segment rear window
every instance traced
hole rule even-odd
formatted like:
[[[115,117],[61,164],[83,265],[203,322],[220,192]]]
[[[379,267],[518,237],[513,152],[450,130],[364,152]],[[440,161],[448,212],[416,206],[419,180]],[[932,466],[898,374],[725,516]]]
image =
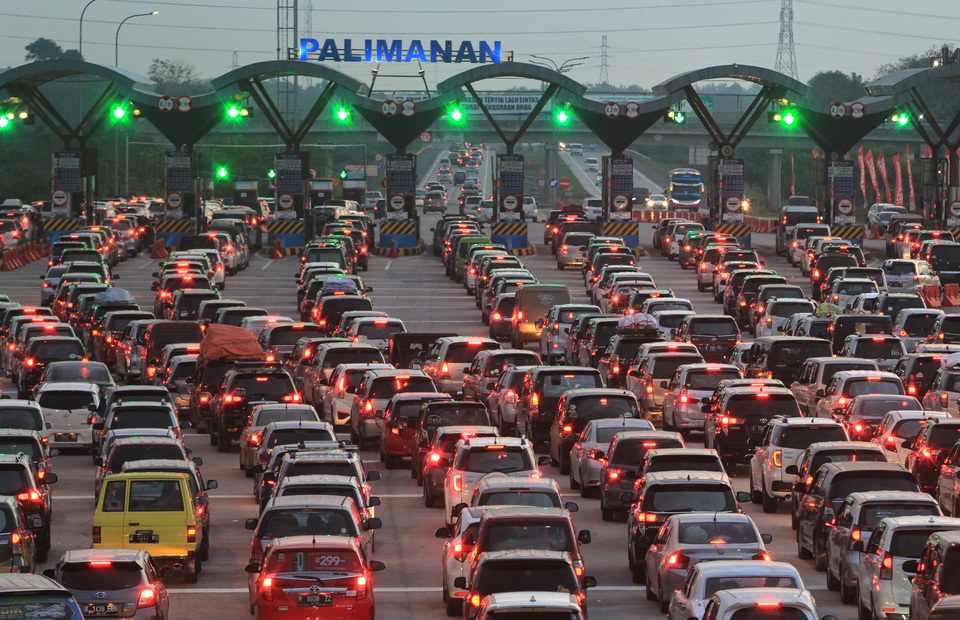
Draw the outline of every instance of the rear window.
[[[880,394],[899,395],[903,394],[902,384],[898,381],[888,379],[882,380],[872,380],[863,379],[861,380],[850,380],[845,383],[845,392],[848,397],[871,394]]]
[[[384,362],[382,354],[378,349],[350,349],[345,348],[328,351],[324,357],[323,368],[333,368],[341,364],[363,364],[382,363]]]
[[[140,585],[143,575],[139,566],[135,562],[98,561],[94,562],[71,562],[64,565],[59,582],[69,589],[98,591],[103,590],[117,590],[131,588]]]
[[[551,373],[542,377],[538,382],[543,394],[547,398],[558,398],[565,392],[570,389],[603,387],[600,383],[599,375],[596,373]]]
[[[33,350],[33,355],[38,361],[46,363],[54,361],[78,360],[84,357],[84,350],[79,341],[69,341],[65,342],[48,342],[38,343]]]
[[[486,409],[482,404],[461,402],[429,407],[422,422],[422,427],[428,430],[434,430],[442,426],[459,425],[478,425],[485,426],[491,424]]]
[[[304,550],[288,548],[280,552],[272,554],[268,560],[266,569],[269,573],[286,572],[312,572],[361,573],[364,569],[356,552],[340,548],[326,549],[319,549],[313,548]]]
[[[282,430],[276,430],[271,433],[265,447],[272,448],[277,445],[294,444],[303,441],[330,441],[335,439],[326,429],[284,429]]]
[[[485,493],[481,497],[477,505],[486,506],[528,506],[544,508],[557,508],[561,507],[558,495],[554,493],[521,489],[517,490],[507,490]]]
[[[564,244],[575,246],[582,246],[587,244],[594,236],[593,234],[583,233],[568,233],[563,240]]]
[[[524,591],[559,592],[573,592],[579,589],[578,580],[571,565],[564,561],[536,561],[510,560],[502,562],[487,562],[480,567],[475,582],[476,590],[483,596],[492,593]]]
[[[90,392],[81,391],[55,390],[42,392],[37,403],[43,408],[50,409],[68,410],[75,409],[85,409],[94,402],[94,395]]]
[[[896,262],[887,263],[882,266],[882,269],[885,274],[891,276],[901,276],[912,275],[916,273],[916,264],[909,262],[894,261]]]
[[[870,418],[881,419],[888,411],[923,411],[922,405],[914,397],[904,397],[900,398],[871,398],[862,402],[857,403],[855,414],[861,418]],[[850,414],[854,414],[852,410]]]
[[[858,525],[864,528],[874,529],[882,519],[906,516],[940,516],[941,512],[936,504],[924,502],[920,503],[893,502],[888,504],[870,503],[861,507],[859,514]]]
[[[496,522],[490,524],[485,530],[483,551],[518,550],[538,550],[576,552],[570,532],[570,527],[565,521],[536,521]],[[490,502],[485,505],[494,503]]]
[[[47,375],[47,379],[52,382],[80,382],[87,383],[112,382],[112,377],[109,371],[103,364],[95,363],[90,364],[76,365],[68,365],[49,369]]]
[[[847,441],[845,430],[840,426],[829,425],[807,426],[788,426],[782,428],[777,445],[784,448],[793,449],[805,449],[812,443],[820,441]]]
[[[675,314],[659,315],[658,322],[661,327],[670,328],[678,328],[688,314]],[[685,304],[667,303],[665,304],[657,304],[656,311],[679,310],[691,310]]]
[[[808,302],[774,302],[770,307],[768,311],[768,315],[786,318],[798,313],[808,313],[813,311],[813,304]]]
[[[502,472],[507,473],[533,469],[534,465],[528,451],[519,447],[512,447],[498,446],[494,445],[484,446],[480,448],[472,448],[462,453],[456,466],[464,471],[488,473],[493,472]]]
[[[877,292],[877,287],[875,283],[857,282],[841,282],[836,289],[838,293],[846,295],[854,295]]]
[[[682,442],[676,439],[670,438],[646,439],[634,438],[623,440],[618,442],[610,459],[611,464],[634,466],[638,466],[643,464],[647,452],[652,449],[661,448],[683,448]]]
[[[244,397],[247,401],[266,400],[277,400],[294,392],[295,390],[292,381],[289,376],[285,375],[269,375],[256,377],[252,376],[245,376],[233,382],[232,389],[242,388],[246,390]]]
[[[300,338],[304,338],[319,337],[323,335],[319,328],[303,327],[305,328],[281,327],[273,330],[270,335],[268,345],[277,345],[284,346],[295,345]]]
[[[745,394],[732,396],[727,403],[725,413],[736,417],[753,418],[772,418],[777,415],[782,415],[790,417],[796,417],[801,415],[796,399],[790,394]]]
[[[927,442],[927,447],[936,448],[949,448],[955,445],[960,437],[960,425],[952,424],[935,424],[928,435]]]
[[[567,408],[567,416],[584,421],[599,419],[625,417],[639,417],[639,413],[635,399],[626,397],[597,397],[584,397],[575,399]]]
[[[803,609],[783,605],[771,606],[758,606],[754,608],[746,608],[735,611],[729,618],[729,620],[809,620],[808,612]]]
[[[689,324],[688,332],[692,335],[721,336],[729,336],[739,334],[739,329],[734,319],[718,319],[697,319]]]
[[[684,471],[696,471],[723,472],[724,470],[719,460],[716,456],[709,455],[671,455],[667,456],[660,456],[651,459],[645,468],[645,473],[650,473],[681,470]]]
[[[725,576],[723,577],[709,578],[705,580],[704,587],[704,599],[708,599],[719,590],[762,587],[767,588],[797,588],[798,585],[795,578],[787,576]]]
[[[807,359],[811,357],[828,357],[832,354],[830,343],[826,341],[804,341],[787,341],[777,342],[772,345],[768,367],[774,367],[783,365],[798,366]],[[808,307],[801,311],[810,311]]]
[[[702,358],[699,356],[685,355],[687,356],[662,356],[652,360],[652,370],[651,375],[653,379],[670,379],[676,372],[677,368],[681,365],[701,362]]]
[[[736,512],[738,508],[736,500],[731,488],[722,484],[680,484],[674,485],[665,484],[654,486],[647,490],[643,498],[642,510],[650,512],[669,513],[700,512]]]
[[[854,356],[869,359],[888,359],[901,357],[905,353],[901,340],[890,338],[877,340],[873,339],[859,339],[854,348]]]
[[[561,323],[570,324],[574,322],[576,318],[582,314],[596,312],[596,308],[591,308],[589,309],[570,310],[561,312],[557,320]]]
[[[922,336],[926,336],[929,332],[936,320],[938,314],[912,314],[905,319],[902,327],[903,335],[915,337]]]
[[[734,369],[719,369],[712,371],[708,369],[688,372],[686,376],[686,387],[690,390],[715,390],[719,381],[730,379],[738,379],[742,378],[739,372]]]
[[[856,492],[885,491],[920,491],[913,475],[905,472],[906,475],[891,474],[884,472],[857,472],[845,475],[840,473],[834,478],[829,489],[829,500],[842,499],[851,493]]]
[[[898,558],[919,559],[926,544],[931,534],[940,530],[936,529],[912,530],[898,530],[892,535],[889,545],[889,553]]]
[[[811,459],[811,463],[807,471],[812,474],[818,471],[824,464],[836,462],[854,462],[858,461],[877,462],[886,462],[885,456],[879,450],[854,450],[840,450],[820,451]]]
[[[400,323],[382,322],[368,322],[360,325],[358,329],[358,335],[373,339],[389,339],[393,334],[405,332],[404,326]]]
[[[755,529],[748,521],[721,521],[685,522],[679,526],[678,542],[685,544],[754,544],[758,542]]]
[[[943,566],[940,572],[941,578],[938,589],[942,595],[952,595],[960,593],[960,548],[954,546],[947,549],[944,554]],[[947,613],[942,616],[945,618],[952,614]]]
[[[359,534],[352,518],[342,510],[336,509],[310,508],[292,509],[271,510],[263,515],[256,536],[261,539],[272,539],[286,536],[307,535],[342,535],[355,536]]]
[[[0,428],[15,428],[33,430],[42,430],[42,415],[34,409],[10,407],[0,408]],[[92,395],[86,392],[89,403],[92,403]],[[57,392],[50,392],[51,396]]]
[[[259,426],[266,426],[272,422],[291,421],[317,421],[318,417],[315,411],[302,409],[273,408],[262,410],[257,416],[256,423]]]
[[[29,618],[42,618],[46,620],[79,620],[83,618],[71,593],[37,593],[23,594],[13,591],[0,596],[0,617],[12,619]]]
[[[472,362],[477,353],[481,351],[500,348],[499,344],[494,342],[476,341],[471,342],[451,344],[447,349],[444,361],[451,363],[463,364]]]
[[[115,411],[111,417],[109,428],[116,430],[118,429],[141,428],[170,428],[173,424],[173,420],[171,414],[168,409],[154,408],[151,409],[141,408],[123,410]]]
[[[112,472],[119,472],[125,463],[132,461],[154,459],[166,459],[179,461],[184,460],[184,453],[178,445],[125,445],[116,447],[111,453],[108,466]]]
[[[34,462],[43,456],[42,451],[38,442],[34,440],[26,438],[4,436],[0,436],[0,454],[14,454],[23,453],[29,456]]]
[[[304,461],[290,464],[284,475],[294,476],[305,475],[341,475],[353,477],[358,477],[358,472],[356,467],[352,462],[346,461],[314,462]]]
[[[189,328],[168,328],[151,330],[150,336],[151,348],[155,351],[160,351],[165,346],[169,344],[188,342],[199,342],[202,338],[202,333],[198,325],[194,324]]]
[[[179,480],[131,480],[128,510],[132,512],[150,512],[181,511],[185,509]]]
[[[928,261],[935,271],[956,271],[960,270],[960,245],[950,244],[942,244],[931,248]]]
[[[373,382],[368,397],[370,399],[388,399],[397,393],[408,392],[435,392],[436,389],[432,381],[429,377],[417,376],[397,376],[377,379]]]

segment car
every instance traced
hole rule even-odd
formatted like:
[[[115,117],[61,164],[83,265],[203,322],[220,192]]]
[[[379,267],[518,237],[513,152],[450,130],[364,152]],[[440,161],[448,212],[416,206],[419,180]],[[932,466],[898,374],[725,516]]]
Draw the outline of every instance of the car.
[[[900,566],[905,573],[915,574],[909,608],[909,619],[914,620],[938,620],[951,617],[955,608],[953,601],[943,606],[949,607],[944,615],[934,614],[933,610],[942,603],[946,603],[955,589],[951,586],[956,577],[958,553],[960,549],[960,532],[954,531],[932,533],[922,550],[919,559],[911,559]]]
[[[932,493],[936,492],[941,469],[944,460],[960,438],[960,420],[953,418],[946,419],[929,419],[925,421],[916,439],[905,443],[903,448],[911,450],[904,460],[904,467],[915,475],[921,487],[925,492]]]
[[[431,349],[427,352],[423,370],[434,382],[441,391],[455,396],[461,392],[464,379],[464,373],[471,365],[475,357],[480,351],[501,348],[499,343],[489,338],[481,338],[458,336],[438,339]]]
[[[785,469],[796,464],[810,445],[815,442],[826,441],[846,441],[848,437],[843,425],[838,422],[813,418],[783,417],[777,416],[769,422],[750,461],[750,490],[753,503],[761,503],[765,513],[773,513],[777,511],[778,501],[789,497],[796,481],[796,475],[785,474]]]
[[[593,389],[574,389],[566,391],[561,397],[558,403],[558,408],[549,432],[549,451],[551,463],[559,466],[561,475],[570,473],[571,464],[570,453],[573,445],[588,422],[592,420],[608,418],[640,418],[640,413],[636,398],[630,391],[607,388],[595,388]]]
[[[83,617],[83,613],[70,591],[51,579],[42,575],[28,574],[19,574],[15,575],[0,575],[0,607],[11,609],[18,615],[22,609],[27,613],[50,613],[48,617],[78,619]]]
[[[704,610],[704,617],[713,620],[739,620],[740,618],[772,616],[808,620],[837,620],[836,616],[819,614],[813,597],[808,590],[792,588],[761,588],[724,589],[714,593]],[[776,611],[770,612],[770,608]]]
[[[903,464],[910,451],[903,446],[908,442],[913,442],[921,431],[928,419],[941,419],[946,418],[946,413],[942,412],[922,411],[906,411],[894,410],[885,413],[874,433],[871,441],[878,445],[884,454],[887,461]]]
[[[600,476],[600,504],[601,516],[604,521],[613,521],[616,511],[629,510],[631,501],[629,494],[642,469],[645,454],[650,450],[658,448],[684,448],[683,438],[679,433],[662,431],[625,431],[615,434],[604,456]]]
[[[39,525],[34,521],[39,521],[39,517],[34,517],[30,520],[26,517],[18,499],[13,496],[2,496],[0,500],[0,516],[3,520],[3,532],[0,536],[0,553],[6,558],[0,569],[0,573],[32,573],[36,571],[37,559],[36,539],[32,528]]]
[[[675,430],[686,436],[692,431],[702,431],[704,427],[704,413],[702,409],[702,399],[710,397],[720,381],[743,378],[737,366],[726,364],[695,363],[679,365],[669,382],[663,400],[663,425],[665,430]]]
[[[676,514],[667,518],[650,545],[645,556],[646,594],[647,600],[658,600],[661,614],[668,611],[673,593],[683,588],[690,567],[699,563],[715,560],[755,560],[770,561],[770,556],[764,545],[772,541],[770,534],[760,534],[752,519],[747,515],[735,513],[713,514],[695,513]]]
[[[845,425],[849,438],[854,441],[871,441],[876,435],[876,429],[886,413],[892,411],[924,411],[918,399],[911,396],[904,396],[873,394],[856,396],[851,402],[844,416],[839,421]]]
[[[799,416],[800,412],[793,394],[784,387],[756,387],[749,385],[725,389],[717,398],[717,402],[703,405],[706,414],[704,423],[705,447],[718,450],[728,472],[735,472],[737,464],[748,463],[765,431],[769,421],[778,415],[789,417]]]
[[[907,353],[902,340],[899,336],[881,335],[853,334],[846,337],[840,352],[840,356],[870,359],[876,360],[882,371],[892,372],[901,358]]]
[[[905,395],[905,391],[899,377],[893,373],[855,370],[842,370],[835,374],[825,390],[817,390],[814,397],[818,400],[814,411],[815,417],[840,419],[844,417],[852,399],[862,394]]]
[[[689,620],[689,618],[701,618],[704,610],[713,593],[721,589],[732,589],[765,587],[772,588],[804,588],[803,581],[796,568],[787,562],[744,560],[716,560],[708,562],[702,562],[691,566],[682,589],[674,591],[669,603],[668,614],[669,620]]]
[[[161,578],[161,572],[148,551],[131,549],[83,549],[66,551],[53,568],[44,570],[44,575],[68,589],[81,607],[85,618],[117,616],[132,609],[133,615],[127,613],[127,617],[147,617],[166,618],[169,610],[169,594]]]
[[[477,613],[476,620],[492,620],[499,618],[516,616],[532,620],[562,617],[565,620],[586,620],[579,598],[573,594],[554,592],[532,591],[524,591],[488,595],[481,600]]]
[[[258,617],[277,616],[282,609],[283,617],[294,617],[293,610],[297,610],[296,617],[307,618],[329,613],[325,609],[330,607],[359,620],[373,620],[375,607],[373,582],[369,573],[383,570],[386,566],[381,562],[369,559],[354,537],[335,535],[322,537],[302,535],[293,535],[272,539],[260,559],[251,562],[244,568],[250,575],[250,611]],[[278,588],[271,585],[274,579],[281,580],[285,587]]]
[[[878,364],[874,360],[851,358],[812,357],[803,362],[796,380],[791,384],[790,388],[797,400],[802,413],[809,417],[815,414],[817,402],[817,393],[825,389],[835,374],[841,370],[879,370]]]

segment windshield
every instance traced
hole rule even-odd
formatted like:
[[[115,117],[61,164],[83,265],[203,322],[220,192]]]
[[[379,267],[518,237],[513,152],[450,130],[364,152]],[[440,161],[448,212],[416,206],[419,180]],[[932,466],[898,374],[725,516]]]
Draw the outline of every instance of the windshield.
[[[792,394],[769,394],[765,396],[757,394],[731,396],[725,414],[748,418],[772,418],[777,415],[794,416],[800,416],[799,408],[796,400]]]
[[[905,471],[906,475],[890,475],[886,473],[872,472],[857,472],[847,475],[838,475],[834,478],[829,490],[829,499],[833,500],[842,499],[851,493],[858,492],[883,491],[920,491],[913,475]]]
[[[702,362],[701,356],[686,355],[684,356],[662,356],[655,358],[652,362],[652,368],[651,377],[654,379],[669,379],[676,373],[677,369],[680,365],[697,363]]]
[[[70,562],[64,565],[59,580],[62,585],[73,590],[120,590],[140,586],[144,574],[135,562],[99,562],[93,563],[75,562]]]
[[[644,493],[642,509],[647,512],[668,513],[697,512],[735,512],[739,509],[731,488],[723,484],[679,484],[673,485],[666,484],[653,486]]]
[[[713,521],[685,522],[680,525],[678,535],[678,542],[682,544],[693,544],[697,545],[708,544],[754,544],[758,542],[755,529],[748,521]]]
[[[494,492],[490,492],[483,494],[478,502],[479,506],[528,506],[544,508],[557,508],[562,507],[557,494],[545,491],[534,491],[520,489],[516,490],[506,490]]]
[[[532,550],[558,551],[575,552],[575,548],[571,537],[569,524],[562,521],[544,521],[498,521],[490,524],[485,530],[483,551]]]
[[[327,429],[304,429],[296,428],[290,429],[275,430],[271,432],[265,446],[267,448],[272,448],[278,445],[294,444],[303,441],[331,441],[335,439]]]
[[[769,307],[768,315],[786,318],[798,313],[808,313],[814,310],[812,302],[775,302]]]
[[[941,512],[936,504],[932,502],[920,502],[916,503],[894,502],[887,504],[876,502],[861,506],[859,514],[858,525],[863,529],[874,529],[882,519],[906,516],[940,516]]]
[[[706,390],[713,391],[721,380],[734,379],[738,379],[742,378],[740,373],[734,369],[718,369],[714,370],[701,370],[688,372],[686,376],[686,387],[690,390]]]
[[[493,472],[513,472],[534,469],[533,461],[527,451],[518,447],[508,447],[491,445],[480,448],[468,450],[462,453],[456,467],[465,471],[486,473]]]
[[[886,380],[865,380],[847,380],[845,392],[848,397],[853,397],[861,395],[874,394],[903,395],[903,389],[900,381]]]
[[[718,318],[716,319],[699,319],[690,322],[689,326],[688,333],[692,335],[725,336],[734,336],[740,334],[739,329],[734,319],[726,319]]]
[[[960,271],[960,245],[952,244],[935,245],[930,251],[928,261],[935,271]]]
[[[49,391],[42,392],[38,400],[40,406],[47,409],[71,410],[86,409],[90,405],[94,403],[94,393],[83,391],[55,390]]]
[[[668,455],[652,457],[645,467],[645,473],[651,473],[669,471],[697,471],[720,472],[724,471],[722,465],[717,457],[713,455]]]
[[[638,407],[635,398],[623,397],[601,397],[592,396],[574,399],[567,409],[567,416],[584,421],[606,418],[631,417],[639,417]]]
[[[847,441],[847,436],[843,428],[838,425],[798,426],[788,426],[782,428],[778,443],[780,447],[791,449],[805,449],[812,443],[820,441]]]
[[[682,448],[683,446],[681,441],[671,438],[650,439],[642,438],[632,438],[623,440],[618,442],[610,459],[610,464],[614,465],[638,466],[643,464],[647,451],[657,448]]]
[[[940,423],[936,423],[932,428],[927,438],[927,447],[939,449],[950,448],[955,445],[960,437],[960,424]]]
[[[0,409],[0,428],[18,428],[32,430],[42,430],[42,415],[34,409],[28,408],[4,407]],[[92,400],[92,396],[88,392],[88,397]],[[57,392],[50,392],[51,395]]]
[[[359,535],[356,524],[349,513],[339,509],[310,508],[284,509],[267,511],[262,517],[257,533],[257,537],[264,540],[287,536],[306,535],[340,535],[355,536]]]
[[[565,561],[537,561],[509,560],[502,562],[488,562],[479,567],[475,583],[475,589],[481,597],[491,593],[526,591],[557,592],[576,592],[579,588],[577,578],[571,565]]]
[[[247,392],[243,395],[247,401],[268,400],[278,400],[295,392],[292,381],[287,374],[281,375],[271,375],[255,377],[244,376],[242,380],[234,382],[233,389],[242,388]]]
[[[58,364],[52,366],[47,373],[47,380],[53,382],[109,383],[113,382],[112,376],[106,366],[100,363],[90,363],[88,364],[66,364],[62,365]]]

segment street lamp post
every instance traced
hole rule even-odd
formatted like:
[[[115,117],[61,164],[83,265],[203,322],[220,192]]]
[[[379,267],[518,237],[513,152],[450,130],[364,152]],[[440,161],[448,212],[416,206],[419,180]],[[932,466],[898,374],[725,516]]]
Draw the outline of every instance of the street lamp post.
[[[583,64],[581,61],[589,59],[589,57],[580,57],[568,59],[559,65],[553,60],[549,58],[532,54],[529,56],[543,62],[532,61],[536,64],[548,66],[544,63],[548,62],[557,73],[564,73],[575,67]]]
[[[82,38],[83,22],[84,16],[86,11],[89,6],[93,4],[96,0],[89,0],[84,7],[81,13],[79,24],[79,36],[78,51],[82,60]]]
[[[118,66],[118,48],[119,34],[122,27],[126,22],[134,18],[141,17],[152,16],[158,14],[158,11],[154,11],[147,13],[143,13],[131,15],[122,20],[118,26],[116,31],[115,40],[115,66]]]

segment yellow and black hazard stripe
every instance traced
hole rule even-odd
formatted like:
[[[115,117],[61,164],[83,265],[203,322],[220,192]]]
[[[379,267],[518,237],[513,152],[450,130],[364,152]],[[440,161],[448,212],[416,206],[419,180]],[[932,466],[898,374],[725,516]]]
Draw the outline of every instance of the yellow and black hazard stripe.
[[[81,229],[81,223],[79,219],[55,218],[50,219],[43,219],[44,231],[75,231]]]
[[[527,223],[502,222],[498,222],[491,225],[491,235],[527,235]]]
[[[624,236],[639,235],[639,222],[608,222],[603,224],[603,236]]]
[[[393,235],[411,235],[416,234],[416,221],[396,221],[394,222],[384,222],[380,224],[379,232],[382,236],[384,234]]]
[[[298,220],[284,220],[282,221],[273,221],[268,224],[268,233],[275,234],[303,234],[304,230],[303,222]]]
[[[858,239],[862,240],[864,237],[864,227],[861,225],[840,225],[831,227],[831,235],[845,239]]]
[[[195,229],[195,222],[192,220],[163,220],[156,223],[156,232],[161,233],[193,233]]]
[[[742,223],[721,223],[716,225],[715,232],[740,238],[741,237],[746,237],[751,235],[751,225]]]
[[[948,229],[948,230],[954,238],[955,241],[960,239],[960,229],[959,229],[953,228],[955,229]]]

